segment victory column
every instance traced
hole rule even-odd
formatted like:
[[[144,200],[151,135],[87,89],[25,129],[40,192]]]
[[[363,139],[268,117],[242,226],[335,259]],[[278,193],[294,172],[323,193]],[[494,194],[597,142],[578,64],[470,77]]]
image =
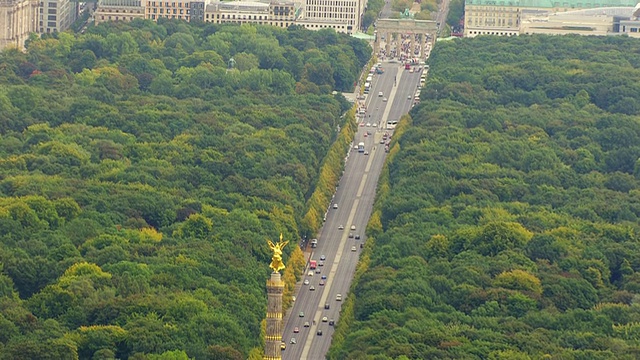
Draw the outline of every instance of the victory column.
[[[266,334],[264,354],[263,360],[281,360],[281,346],[283,327],[283,323],[282,300],[284,288],[284,281],[282,281],[279,271],[285,268],[282,259],[282,250],[289,242],[282,242],[283,237],[281,233],[280,240],[275,244],[268,239],[269,246],[273,253],[272,261],[270,267],[273,271],[267,283],[267,291],[268,297],[266,323]]]

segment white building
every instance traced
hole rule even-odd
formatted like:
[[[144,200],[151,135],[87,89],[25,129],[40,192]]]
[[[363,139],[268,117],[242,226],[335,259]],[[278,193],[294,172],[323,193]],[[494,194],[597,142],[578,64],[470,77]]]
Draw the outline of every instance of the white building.
[[[142,4],[142,0],[99,0],[97,8],[94,13],[95,25],[107,21],[130,21],[137,18],[144,19],[145,14],[144,7]]]
[[[216,1],[208,4],[205,7],[204,21],[217,24],[226,23],[233,23],[242,24],[251,23],[261,25],[271,25],[285,28],[295,24],[297,18],[300,12],[299,5],[293,2],[277,2],[273,1],[268,3],[263,2],[243,1],[238,1],[224,2]]]
[[[39,32],[44,33],[61,32],[67,30],[73,23],[76,20],[77,14],[76,8],[79,2],[73,2],[69,0],[41,0],[40,5],[40,12],[38,22]]]
[[[21,49],[28,38],[30,33],[34,33],[38,31],[36,20],[38,13],[38,6],[39,4],[37,0],[0,0],[0,51],[9,46],[14,46]]]
[[[366,5],[366,0],[305,0],[304,11],[301,18],[295,23],[311,30],[317,30],[327,28],[333,29],[337,32],[352,34],[360,30],[362,19]]]

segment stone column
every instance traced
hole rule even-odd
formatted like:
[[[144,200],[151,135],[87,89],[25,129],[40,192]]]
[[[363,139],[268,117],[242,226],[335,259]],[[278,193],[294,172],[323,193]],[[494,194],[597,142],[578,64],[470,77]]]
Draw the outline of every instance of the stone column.
[[[385,45],[386,57],[388,58],[390,57],[391,47],[391,38],[392,34],[388,32],[386,32],[385,35],[385,40],[386,44]]]
[[[267,282],[267,289],[268,299],[267,306],[266,329],[264,360],[281,360],[281,344],[283,333],[283,321],[282,300],[285,282],[281,280],[281,274],[277,272],[273,272],[270,278]]]

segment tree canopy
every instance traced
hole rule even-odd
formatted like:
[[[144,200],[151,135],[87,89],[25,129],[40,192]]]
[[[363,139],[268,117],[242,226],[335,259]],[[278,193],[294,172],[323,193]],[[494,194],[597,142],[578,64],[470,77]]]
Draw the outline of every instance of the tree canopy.
[[[362,358],[391,359],[637,359],[639,355],[640,285],[639,230],[640,202],[638,160],[640,156],[640,108],[636,107],[640,59],[636,56],[640,43],[624,37],[522,36],[512,38],[484,37],[437,43],[430,59],[430,71],[420,104],[398,125],[379,187],[373,216],[367,230],[369,238],[329,354],[330,359]]]
[[[341,117],[352,105],[331,91],[349,89],[370,55],[369,45],[345,35],[261,26],[192,24],[176,21],[101,24],[81,35],[58,33],[30,41],[26,53],[10,50],[0,53],[0,269],[0,359],[188,359],[242,359],[259,357],[264,342],[265,288],[271,254],[265,241],[283,236],[292,242],[283,255],[297,267],[305,265],[298,248],[299,226],[318,180],[321,166],[344,121]],[[285,272],[291,286],[300,271]]]

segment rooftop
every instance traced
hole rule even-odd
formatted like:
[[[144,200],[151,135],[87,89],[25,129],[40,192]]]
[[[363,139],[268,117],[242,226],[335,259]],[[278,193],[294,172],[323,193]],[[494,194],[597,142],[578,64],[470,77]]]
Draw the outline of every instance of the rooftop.
[[[580,9],[595,8],[618,7],[635,7],[639,0],[564,0],[560,1],[552,0],[465,0],[466,5],[485,5],[508,6],[522,7],[541,8],[573,8]]]

